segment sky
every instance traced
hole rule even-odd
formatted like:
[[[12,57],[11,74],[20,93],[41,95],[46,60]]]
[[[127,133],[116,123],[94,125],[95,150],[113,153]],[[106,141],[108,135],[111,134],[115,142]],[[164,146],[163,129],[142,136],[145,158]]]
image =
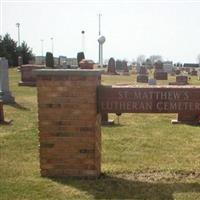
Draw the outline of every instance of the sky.
[[[52,40],[49,38],[53,38],[53,48],[54,56],[62,55],[69,57],[76,57],[77,52],[84,50],[86,58],[98,61],[98,53],[99,21],[98,14],[101,13],[101,34],[105,36],[106,40],[103,46],[103,54],[104,59],[108,59],[112,57],[119,59],[135,60],[141,54],[147,57],[154,55],[161,55],[166,60],[171,60],[175,62],[197,62],[197,55],[200,54],[200,0],[181,0],[117,0],[49,0],[0,0],[0,34],[3,35],[9,33],[13,39],[17,41],[18,35],[16,23],[20,23],[20,37],[21,41],[26,41],[33,51],[35,55],[42,55],[42,44],[41,40],[44,40],[43,45],[43,55],[48,51],[52,51]],[[85,30],[84,39],[84,47],[83,40],[82,30]]]

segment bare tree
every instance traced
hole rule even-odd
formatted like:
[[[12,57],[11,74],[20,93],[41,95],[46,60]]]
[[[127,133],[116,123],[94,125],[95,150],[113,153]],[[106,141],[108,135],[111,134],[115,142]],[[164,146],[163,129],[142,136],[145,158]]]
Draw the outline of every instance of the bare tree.
[[[152,66],[155,62],[159,61],[163,61],[163,59],[161,55],[153,55],[148,58],[151,60],[151,61]]]
[[[146,58],[145,55],[139,55],[137,58],[137,63],[141,65],[145,62]]]

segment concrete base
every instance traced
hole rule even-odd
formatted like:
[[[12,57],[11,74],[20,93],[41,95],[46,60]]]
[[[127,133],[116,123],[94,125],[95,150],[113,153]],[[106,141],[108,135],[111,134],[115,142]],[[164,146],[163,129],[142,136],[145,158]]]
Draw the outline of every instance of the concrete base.
[[[36,82],[23,82],[21,81],[17,84],[20,86],[36,86]]]
[[[110,125],[114,125],[114,123],[115,125],[114,120],[110,120],[106,121],[102,121],[101,124],[102,125],[106,126]]]
[[[8,120],[10,121],[0,121],[0,125],[12,125],[13,120]]]
[[[0,92],[0,100],[4,101],[2,102],[6,104],[8,103],[12,103],[10,104],[15,103],[15,99],[14,98],[11,94],[10,92]]]
[[[196,121],[180,121],[176,119],[170,121],[172,122],[170,123],[175,124],[183,124],[196,125],[200,125],[200,122]]]

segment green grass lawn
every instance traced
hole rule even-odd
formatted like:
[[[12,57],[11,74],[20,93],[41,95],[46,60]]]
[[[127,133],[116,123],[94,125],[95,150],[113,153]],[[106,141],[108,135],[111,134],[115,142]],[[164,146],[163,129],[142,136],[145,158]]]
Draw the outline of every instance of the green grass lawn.
[[[175,119],[176,114],[124,114],[119,118],[120,124],[112,127],[102,127],[102,171],[103,175],[98,179],[94,180],[80,179],[52,179],[40,177],[39,168],[37,117],[37,103],[36,88],[32,87],[19,87],[18,82],[21,74],[14,69],[10,69],[10,86],[12,93],[16,99],[17,105],[13,106],[9,105],[4,106],[5,118],[14,120],[12,126],[0,126],[0,199],[5,200],[25,200],[32,199],[36,200],[41,199],[59,200],[74,199],[129,199],[172,200],[170,199],[183,200],[200,199],[200,127],[185,125],[173,125],[170,123],[171,119]],[[102,83],[108,85],[108,84],[123,83],[135,84],[135,75],[127,76],[112,76],[104,75],[102,78]],[[200,84],[195,76],[189,81],[191,85]],[[117,119],[116,115],[110,114],[110,118]],[[166,81],[159,81],[158,84],[166,84]],[[176,77],[170,77],[170,81],[174,81]]]

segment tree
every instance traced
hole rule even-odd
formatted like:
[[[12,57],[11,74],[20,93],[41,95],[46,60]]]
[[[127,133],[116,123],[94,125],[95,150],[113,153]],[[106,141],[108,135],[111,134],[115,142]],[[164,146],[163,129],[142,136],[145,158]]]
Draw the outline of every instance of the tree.
[[[153,66],[155,62],[159,61],[163,61],[162,56],[160,55],[151,55],[149,58],[151,62],[151,63]]]
[[[46,55],[46,66],[50,68],[54,68],[54,61],[53,54],[51,52],[47,52]]]
[[[18,64],[18,56],[22,56],[24,60],[24,63],[27,64],[33,57],[32,49],[31,51],[27,44],[23,41],[21,46],[19,47],[17,47],[17,42],[12,39],[9,34],[7,34],[3,37],[4,38],[0,37],[0,57],[5,57],[8,61],[9,66],[17,66]]]
[[[145,55],[139,55],[137,58],[137,63],[141,65],[145,62]]]
[[[15,60],[17,56],[16,47],[17,49],[17,42],[16,42],[12,39],[11,38],[9,34],[6,34],[1,41],[1,45],[0,45],[2,49],[1,53],[0,51],[0,56],[5,58],[9,60],[8,61],[9,66],[14,66],[15,64]]]
[[[30,60],[34,59],[33,58],[33,54],[31,49],[30,49],[25,41],[23,41],[20,47],[17,47],[17,56],[18,54],[17,59],[19,55],[20,56],[21,56],[23,60],[23,64],[28,64]]]

